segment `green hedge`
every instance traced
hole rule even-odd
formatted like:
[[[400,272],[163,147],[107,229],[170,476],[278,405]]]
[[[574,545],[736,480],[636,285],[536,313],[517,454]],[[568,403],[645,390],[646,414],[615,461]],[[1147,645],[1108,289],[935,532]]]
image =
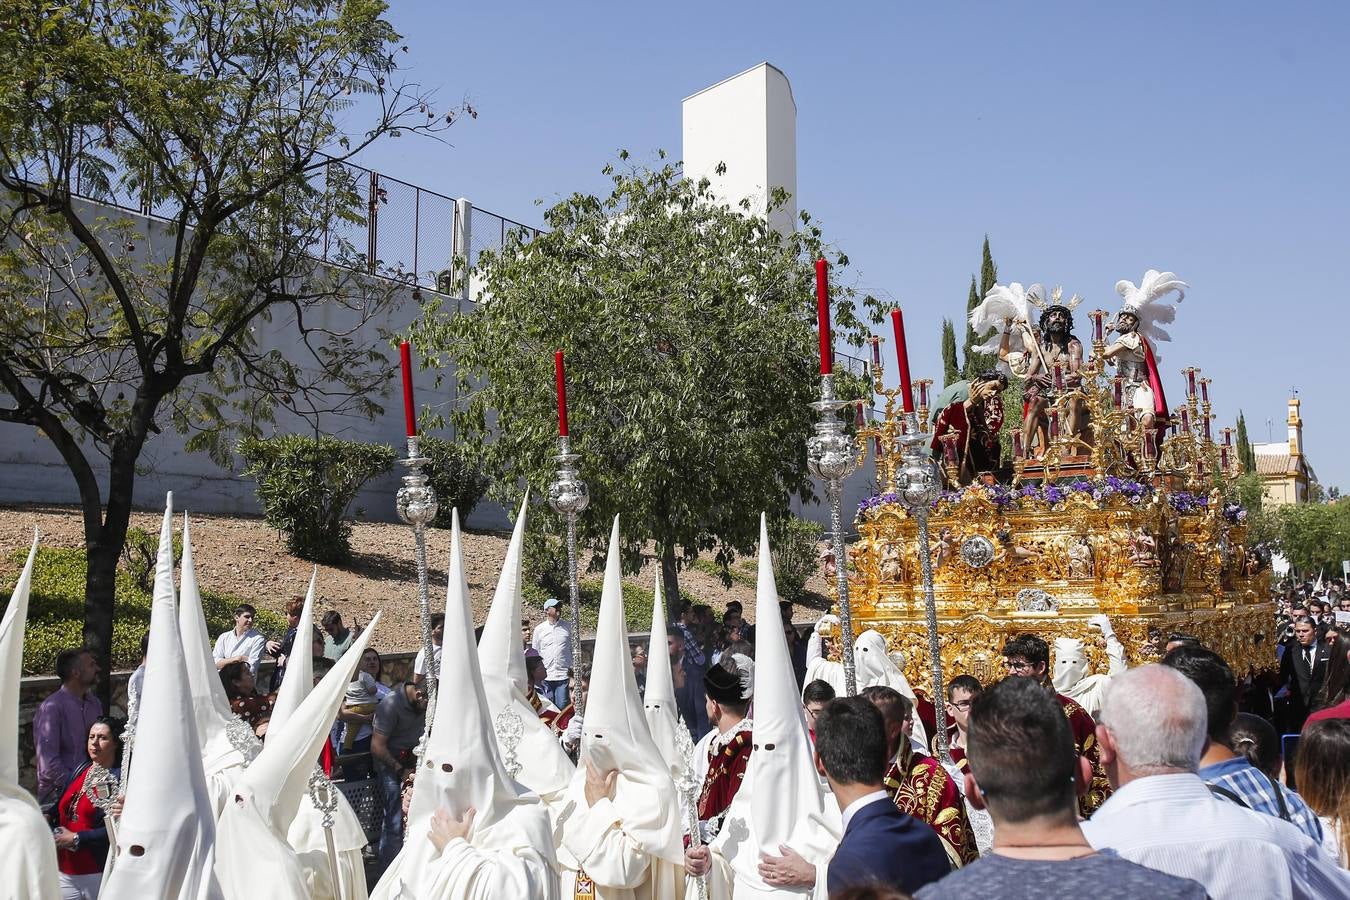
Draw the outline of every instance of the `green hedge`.
[[[806,581],[819,569],[817,545],[824,531],[819,524],[792,516],[780,519],[771,519],[768,523],[769,539],[773,557],[775,581],[779,595],[785,599],[794,602],[804,598]]]
[[[23,668],[26,673],[45,674],[54,671],[56,656],[60,650],[82,644],[84,594],[86,566],[84,549],[40,548],[35,564],[25,641]],[[123,568],[117,572],[112,658],[114,668],[133,668],[139,664],[140,640],[150,625],[151,594],[137,585],[135,577]],[[214,635],[233,628],[233,608],[245,599],[203,590],[203,605],[210,634]],[[0,572],[0,602],[6,607],[27,555],[27,550],[17,550],[6,559]],[[266,634],[280,636],[286,628],[282,618],[275,613],[259,609],[254,626]]]
[[[422,437],[420,443],[420,453],[431,460],[427,470],[428,480],[437,497],[438,511],[432,527],[449,529],[453,509],[458,509],[462,525],[486,492],[489,482],[479,469],[466,458],[460,445],[442,438]]]
[[[348,507],[365,482],[392,469],[396,453],[390,446],[347,441],[325,436],[288,435],[269,438],[249,438],[241,442],[238,449],[247,462],[244,474],[254,478],[266,521],[285,536],[290,553],[300,558],[321,563],[342,563],[350,559],[351,524],[344,518]]]

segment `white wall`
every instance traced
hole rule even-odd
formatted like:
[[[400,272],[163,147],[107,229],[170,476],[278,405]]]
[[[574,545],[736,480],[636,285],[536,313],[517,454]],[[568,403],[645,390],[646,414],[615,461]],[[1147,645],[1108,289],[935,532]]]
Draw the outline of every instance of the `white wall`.
[[[683,102],[683,170],[686,177],[709,177],[717,194],[732,206],[750,197],[753,212],[764,216],[770,187],[782,187],[791,195],[788,203],[770,218],[770,225],[781,232],[794,230],[796,218],[796,108],[788,78],[777,68],[767,63],[763,63],[689,96]],[[727,172],[720,176],[715,173],[718,166],[724,162]]]

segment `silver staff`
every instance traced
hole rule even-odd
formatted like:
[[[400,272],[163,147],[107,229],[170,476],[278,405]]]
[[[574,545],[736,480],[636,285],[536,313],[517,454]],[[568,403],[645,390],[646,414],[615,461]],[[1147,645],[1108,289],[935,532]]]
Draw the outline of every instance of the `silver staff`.
[[[837,412],[848,404],[835,398],[832,374],[821,374],[821,399],[810,404],[821,416],[815,425],[815,434],[807,440],[808,466],[811,473],[825,482],[831,512],[832,544],[836,567],[836,580],[841,629],[841,648],[845,679],[845,693],[851,696],[857,693],[850,600],[848,592],[848,564],[841,510],[843,480],[853,471],[855,464],[852,443]]]
[[[940,763],[951,764],[945,716],[942,712],[943,681],[935,597],[928,518],[932,502],[939,496],[940,490],[936,472],[928,450],[930,436],[920,431],[917,413],[904,414],[904,433],[898,438],[902,446],[902,464],[897,477],[897,491],[902,502],[917,522],[919,555],[924,586],[926,619],[932,668],[932,700],[939,712],[936,737]]]
[[[677,724],[675,737],[677,750],[683,762],[676,785],[687,807],[687,820],[686,825],[689,831],[691,848],[697,848],[703,845],[698,815],[698,797],[702,787],[695,777],[695,749],[690,732],[684,721],[680,719]],[[694,878],[698,889],[698,900],[707,900],[707,875]]]
[[[564,435],[559,438],[560,452],[555,458],[559,466],[556,478],[549,486],[548,500],[552,509],[564,516],[567,528],[566,542],[569,594],[572,618],[571,649],[573,676],[572,697],[575,715],[585,715],[581,689],[581,679],[575,675],[581,663],[581,635],[576,528],[577,516],[589,506],[588,486],[580,478],[575,465],[580,456],[571,451],[570,438]]]
[[[428,742],[436,706],[439,675],[439,668],[434,655],[428,585],[429,579],[426,544],[426,529],[434,519],[438,509],[437,498],[422,469],[431,460],[420,455],[420,443],[418,435],[410,435],[407,439],[408,457],[400,462],[409,469],[402,479],[403,485],[396,494],[396,507],[399,518],[413,526],[415,541],[415,559],[418,581],[418,596],[428,700],[423,737],[416,751],[420,760]]]
[[[332,881],[332,892],[335,897],[343,895],[338,869],[333,831],[335,823],[335,813],[338,807],[337,789],[331,780],[326,776],[321,767],[315,766],[307,785],[310,798],[316,810],[322,814],[321,824],[324,830],[328,861],[329,874]]]

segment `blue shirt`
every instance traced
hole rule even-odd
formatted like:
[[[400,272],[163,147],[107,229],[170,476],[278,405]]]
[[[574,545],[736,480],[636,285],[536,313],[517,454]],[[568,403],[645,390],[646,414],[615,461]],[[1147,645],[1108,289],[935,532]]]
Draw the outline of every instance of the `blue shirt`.
[[[1320,845],[1322,841],[1322,826],[1317,816],[1295,792],[1283,786],[1278,786],[1241,755],[1231,759],[1203,767],[1196,772],[1205,783],[1223,788],[1239,796],[1250,809],[1281,819],[1281,808],[1275,792],[1278,788],[1288,814],[1288,821]]]

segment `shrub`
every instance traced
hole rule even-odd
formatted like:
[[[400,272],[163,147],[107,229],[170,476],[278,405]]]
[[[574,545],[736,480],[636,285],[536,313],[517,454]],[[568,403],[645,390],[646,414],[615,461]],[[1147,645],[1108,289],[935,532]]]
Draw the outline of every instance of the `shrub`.
[[[387,445],[343,441],[335,438],[289,435],[269,438],[247,438],[240,443],[239,450],[247,463],[244,474],[254,477],[266,521],[285,536],[290,553],[300,558],[325,563],[344,562],[350,558],[350,523],[344,520],[346,510],[362,486],[372,478],[391,470],[396,452]]]
[[[819,524],[791,516],[770,520],[768,524],[769,538],[773,554],[775,581],[779,593],[785,600],[796,601],[804,596],[806,583],[818,568],[817,544],[822,535],[823,529]]]
[[[442,438],[423,437],[420,442],[420,452],[432,462],[425,470],[438,501],[438,512],[432,527],[450,528],[452,510],[457,508],[463,524],[486,492],[489,482],[477,467],[466,459],[461,445]]]
[[[54,671],[56,655],[63,649],[83,645],[83,612],[86,566],[85,550],[40,547],[35,563],[22,667],[26,673],[45,674]],[[115,599],[116,605],[112,645],[112,666],[119,669],[135,667],[139,663],[140,641],[149,626],[152,600],[150,591],[140,587],[131,572],[120,568],[116,578]],[[210,633],[214,635],[233,628],[233,608],[247,599],[203,591],[203,607]],[[27,550],[19,550],[4,561],[0,579],[0,602],[6,605],[27,555]],[[280,637],[285,631],[284,621],[276,613],[259,608],[254,627],[267,634]]]

